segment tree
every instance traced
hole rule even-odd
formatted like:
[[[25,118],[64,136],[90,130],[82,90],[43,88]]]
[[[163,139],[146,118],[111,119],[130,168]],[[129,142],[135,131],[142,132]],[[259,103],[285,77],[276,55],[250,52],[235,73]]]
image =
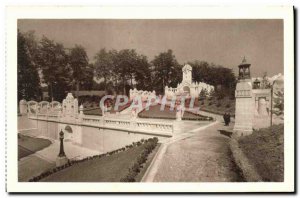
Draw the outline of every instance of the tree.
[[[72,75],[74,83],[76,86],[77,98],[78,96],[78,92],[80,88],[80,87],[84,87],[91,84],[90,78],[91,79],[93,79],[93,65],[89,65],[87,53],[83,47],[79,45],[75,45],[75,47],[71,49],[69,57],[69,62],[70,66],[72,69]]]
[[[200,92],[199,97],[200,100],[204,100],[207,96],[208,94],[206,89],[202,89]]]
[[[36,41],[32,32],[25,34],[21,32],[18,29],[17,50],[18,50],[17,57],[17,67],[18,75],[17,79],[18,85],[18,101],[22,99],[31,100],[33,99],[36,100],[40,98],[41,94],[40,77],[39,79],[38,69],[35,64],[35,60],[34,56],[36,48]]]
[[[126,94],[128,90],[126,90],[126,85],[130,83],[130,87],[133,87],[133,83],[135,72],[135,70],[137,67],[138,56],[135,50],[131,49],[123,49],[125,50],[120,50],[117,54],[115,61],[115,72],[117,73],[120,80],[122,84],[123,94]]]
[[[264,72],[263,77],[261,84],[261,88],[264,89],[270,89],[271,87],[271,85],[267,77],[267,72]]]
[[[62,101],[66,94],[67,90],[69,90],[72,84],[72,80],[71,78],[72,74],[72,70],[68,63],[68,56],[65,51],[65,49],[63,45],[59,43],[55,43],[54,41],[47,38],[44,35],[39,44],[38,64],[42,71],[42,75],[44,83],[48,84],[48,89],[49,95],[53,100],[57,100]]]
[[[114,58],[114,53],[113,51],[107,52],[105,48],[103,48],[96,54],[94,58],[95,62],[94,64],[95,72],[95,76],[98,80],[103,79],[104,79],[104,90],[107,91],[107,84],[110,79],[112,76],[114,65],[114,61],[113,56]]]
[[[172,50],[169,50],[166,52],[161,53],[154,58],[151,63],[153,64],[154,68],[153,74],[154,76],[155,81],[153,85],[156,89],[158,92],[163,93],[164,91],[165,86],[176,86],[180,81],[180,77],[179,75],[181,70],[179,65],[175,57],[173,54]]]
[[[274,108],[273,112],[274,113],[279,116],[279,115],[283,115],[284,113],[284,91],[278,91],[273,94],[275,94],[274,101],[274,106],[275,110]]]
[[[133,74],[134,76],[134,80],[136,84],[136,88],[139,89],[144,90],[148,90],[148,91],[152,90],[152,83],[150,65],[148,61],[146,56],[142,55],[138,55],[136,60],[135,67]]]
[[[233,93],[234,95],[234,91],[236,83],[236,79],[233,70],[222,66],[218,66],[212,63],[210,64],[204,61],[201,61],[197,60],[193,62],[189,62],[193,69],[193,81],[204,82],[211,85],[213,85],[216,89],[216,87],[221,86],[222,90],[226,90],[224,94],[232,96]]]

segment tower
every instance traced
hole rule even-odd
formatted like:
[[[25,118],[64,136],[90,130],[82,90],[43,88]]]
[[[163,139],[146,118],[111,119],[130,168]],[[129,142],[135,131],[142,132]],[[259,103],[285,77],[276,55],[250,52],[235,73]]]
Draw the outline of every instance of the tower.
[[[239,136],[248,135],[252,133],[253,129],[253,120],[254,116],[255,104],[253,99],[252,86],[250,71],[250,65],[252,64],[247,63],[246,59],[244,57],[241,64],[238,66],[239,70],[238,82],[236,88],[235,94],[236,100],[235,119],[234,132]]]
[[[185,85],[185,83],[190,84],[192,84],[192,67],[190,65],[186,64],[182,69],[183,79],[182,77],[183,81],[182,81]]]

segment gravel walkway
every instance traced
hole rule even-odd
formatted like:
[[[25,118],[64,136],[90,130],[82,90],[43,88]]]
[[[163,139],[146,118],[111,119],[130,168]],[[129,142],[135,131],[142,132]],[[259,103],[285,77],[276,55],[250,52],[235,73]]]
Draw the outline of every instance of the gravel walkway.
[[[157,163],[160,164],[156,166],[155,175],[151,180],[155,182],[225,182],[240,181],[240,177],[237,173],[236,168],[232,160],[228,143],[230,139],[226,136],[220,134],[219,129],[224,129],[223,123],[219,122],[204,129],[195,130],[186,137],[183,136],[177,140],[169,143],[165,149],[162,149],[164,153]],[[147,178],[143,181],[150,181]]]

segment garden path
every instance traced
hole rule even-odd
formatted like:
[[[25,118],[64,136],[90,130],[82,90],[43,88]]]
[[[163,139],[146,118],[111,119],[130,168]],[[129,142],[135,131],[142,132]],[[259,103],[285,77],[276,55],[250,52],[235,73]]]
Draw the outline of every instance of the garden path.
[[[227,136],[219,134],[221,133],[217,130],[224,129],[224,123],[217,121],[206,126],[203,126],[185,133],[181,133],[170,139],[170,142],[163,143],[151,166],[149,168],[142,181],[147,182],[222,182],[239,181],[240,179],[236,172],[234,164],[232,161],[228,143],[229,139]],[[233,123],[228,128],[232,129]]]

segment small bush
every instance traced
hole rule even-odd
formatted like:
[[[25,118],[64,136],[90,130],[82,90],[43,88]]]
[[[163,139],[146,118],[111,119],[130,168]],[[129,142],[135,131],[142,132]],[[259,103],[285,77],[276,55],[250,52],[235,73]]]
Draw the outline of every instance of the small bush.
[[[221,102],[217,103],[216,107],[217,105],[217,107],[221,107],[221,103],[219,103]]]
[[[228,104],[227,103],[226,108],[230,108],[231,106],[232,105]]]
[[[133,171],[139,173],[140,171],[140,164],[137,162],[135,162],[131,169]]]
[[[129,172],[125,177],[121,178],[120,182],[121,181],[122,182],[135,182],[135,176],[138,174],[136,172],[130,171]]]

